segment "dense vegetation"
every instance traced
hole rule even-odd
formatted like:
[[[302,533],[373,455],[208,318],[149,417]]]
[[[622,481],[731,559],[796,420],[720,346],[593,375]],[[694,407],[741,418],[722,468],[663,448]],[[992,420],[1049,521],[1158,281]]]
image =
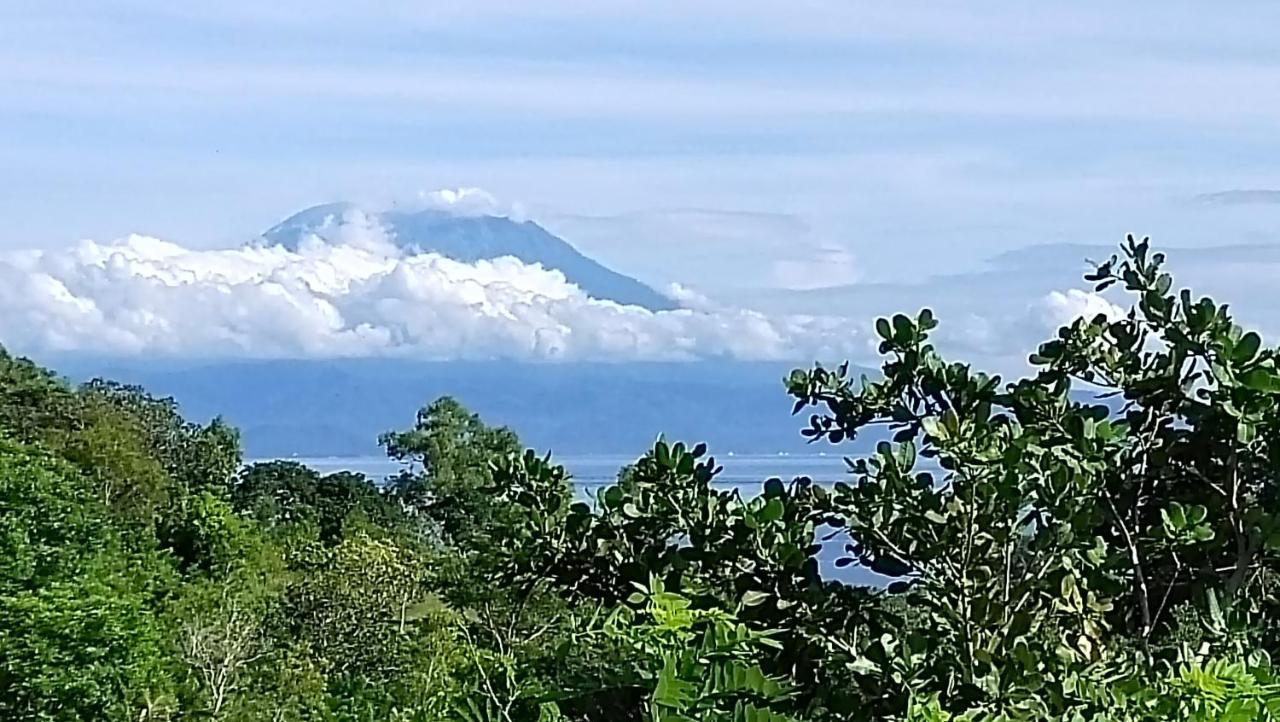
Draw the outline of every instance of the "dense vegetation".
[[[105,381],[73,387],[35,364],[0,352],[0,718],[8,720],[642,720],[755,721],[810,720],[1259,720],[1280,718],[1280,694],[1271,660],[1280,643],[1280,482],[1280,354],[1234,324],[1225,306],[1174,289],[1160,256],[1133,239],[1088,278],[1100,287],[1119,283],[1135,300],[1127,316],[1079,319],[1037,350],[1035,376],[1010,383],[941,358],[928,341],[936,322],[929,311],[878,321],[884,376],[854,380],[843,367],[797,370],[786,382],[797,412],[811,410],[805,434],[825,444],[873,433],[893,436],[868,457],[849,460],[850,481],[827,488],[803,479],[765,481],[758,491],[713,488],[717,466],[704,447],[660,441],[589,504],[576,500],[565,470],[446,398],[424,407],[412,427],[381,439],[405,470],[384,485],[349,472],[324,476],[291,461],[242,466],[236,431],[216,420],[204,426],[183,420],[173,402]],[[884,583],[864,588],[822,576],[816,556],[823,544],[843,549],[840,563],[873,569]]]

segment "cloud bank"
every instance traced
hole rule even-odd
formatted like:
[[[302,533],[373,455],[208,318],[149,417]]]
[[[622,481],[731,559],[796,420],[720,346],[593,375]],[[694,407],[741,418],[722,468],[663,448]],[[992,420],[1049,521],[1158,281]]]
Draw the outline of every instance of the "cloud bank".
[[[944,323],[934,336],[944,353],[1006,374],[1025,371],[1028,351],[1079,316],[1121,316],[1118,293],[1102,295],[1078,288],[1085,259],[1106,257],[1109,246],[1046,245],[994,256],[982,272],[923,277],[911,283],[857,282],[836,286],[725,294],[674,282],[665,287],[681,309],[655,312],[589,296],[557,270],[507,257],[469,263],[434,254],[402,251],[374,217],[351,208],[288,246],[261,241],[233,249],[199,250],[140,234],[107,243],[87,241],[66,249],[0,252],[0,344],[23,354],[75,353],[205,359],[394,357],[427,360],[604,361],[771,360],[802,363],[846,359],[865,365],[879,364],[873,318],[930,306]],[[1241,300],[1242,321],[1271,331],[1280,250],[1268,244],[1175,252],[1196,289]],[[491,213],[505,207],[483,190],[463,189],[420,194],[417,204],[462,215]]]
[[[373,228],[371,238],[345,238],[338,242],[309,238],[294,251],[278,246],[250,246],[226,250],[196,250],[139,234],[106,244],[87,241],[66,250],[0,253],[0,342],[19,352],[71,352],[213,358],[296,358],[390,356],[426,359],[608,360],[795,359],[849,355],[859,341],[844,319],[807,315],[774,315],[717,306],[705,300],[695,307],[659,313],[589,297],[558,272],[507,257],[467,264],[435,254],[405,255],[379,241]]]

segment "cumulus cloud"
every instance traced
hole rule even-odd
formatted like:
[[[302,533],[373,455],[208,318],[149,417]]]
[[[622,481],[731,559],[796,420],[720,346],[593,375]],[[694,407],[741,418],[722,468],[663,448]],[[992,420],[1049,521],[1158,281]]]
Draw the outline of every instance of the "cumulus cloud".
[[[358,207],[348,207],[337,213],[325,217],[322,223],[303,238],[300,243],[322,244],[329,243],[340,246],[349,246],[370,251],[374,253],[394,253],[396,246],[393,238],[375,216]]]
[[[695,310],[712,311],[718,310],[721,306],[715,301],[695,288],[678,283],[670,283],[666,288],[665,295],[679,303],[682,307]]]
[[[1005,374],[1015,374],[1025,370],[1027,357],[1040,343],[1053,337],[1058,329],[1080,318],[1093,318],[1100,314],[1112,320],[1124,317],[1123,309],[1097,293],[1080,289],[1052,290],[1037,297],[1022,299],[1010,294],[1002,298],[1002,303],[971,306],[965,309],[952,298],[944,298],[942,307],[938,310],[942,323],[936,335],[941,349]]]
[[[847,355],[857,340],[844,319],[807,315],[774,315],[710,305],[660,313],[589,297],[558,272],[508,257],[466,264],[435,254],[401,254],[372,234],[339,242],[312,236],[295,249],[262,245],[223,250],[193,250],[171,242],[136,235],[111,243],[84,242],[67,250],[0,253],[0,342],[22,352],[80,351],[116,354],[268,358],[397,356],[430,359],[625,360],[674,360],[717,357],[744,359],[791,359]]]
[[[465,217],[486,216],[506,217],[518,221],[527,220],[527,212],[521,203],[505,203],[484,189],[473,187],[460,187],[455,189],[441,189],[429,191],[421,191],[410,198],[396,200],[393,204],[394,208],[400,210],[438,210]]]
[[[1054,329],[1069,324],[1080,318],[1093,318],[1101,314],[1111,321],[1122,318],[1125,313],[1123,309],[1107,300],[1097,293],[1076,289],[1070,289],[1066,291],[1052,291],[1042,298],[1033,310],[1039,312],[1042,329]]]

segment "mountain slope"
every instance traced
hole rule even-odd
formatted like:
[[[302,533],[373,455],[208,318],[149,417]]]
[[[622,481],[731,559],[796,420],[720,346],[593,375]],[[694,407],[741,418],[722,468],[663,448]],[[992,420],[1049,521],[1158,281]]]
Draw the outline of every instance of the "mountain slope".
[[[677,440],[708,442],[717,454],[840,451],[823,444],[810,446],[798,431],[807,424],[807,415],[794,416],[781,380],[793,366],[785,363],[725,362],[625,364],[591,363],[544,364],[440,362],[377,359],[291,361],[189,362],[64,357],[45,360],[76,381],[101,376],[143,385],[155,394],[175,396],[189,417],[203,419],[220,414],[242,429],[249,456],[353,456],[378,454],[377,434],[410,425],[418,408],[439,396],[452,394],[491,423],[511,425],[531,447],[573,454],[639,454],[662,432]]]
[[[635,279],[612,270],[577,251],[573,246],[531,221],[518,222],[506,217],[492,216],[463,216],[440,210],[391,210],[378,212],[364,211],[366,217],[382,226],[396,246],[411,253],[433,252],[467,263],[510,255],[528,263],[539,263],[545,268],[558,270],[590,296],[658,311],[678,308],[678,304]],[[286,219],[262,235],[268,243],[294,248],[305,238],[313,234],[327,240],[339,239],[344,217],[361,208],[349,203],[330,203],[306,209]]]

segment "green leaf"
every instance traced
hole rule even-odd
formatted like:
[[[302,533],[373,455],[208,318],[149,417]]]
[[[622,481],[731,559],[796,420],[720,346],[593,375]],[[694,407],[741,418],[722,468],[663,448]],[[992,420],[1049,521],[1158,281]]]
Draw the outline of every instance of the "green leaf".
[[[910,470],[914,465],[916,457],[916,451],[914,443],[910,441],[906,441],[899,446],[898,450],[897,461],[900,467],[905,470]]]
[[[878,318],[875,323],[875,326],[877,334],[886,340],[892,340],[893,334],[890,323],[887,318]]]
[[[1074,595],[1078,594],[1075,577],[1070,574],[1065,574],[1060,581],[1060,589],[1061,595],[1065,598],[1070,598]]]
[[[1243,364],[1253,360],[1260,348],[1261,344],[1261,337],[1256,333],[1251,331],[1247,333],[1237,341],[1232,352],[1232,360],[1238,364]]]
[[[1254,368],[1239,376],[1239,382],[1244,386],[1251,389],[1268,393],[1280,393],[1280,376],[1270,369]]]
[[[914,332],[914,328],[910,319],[906,316],[902,314],[895,314],[892,319],[892,323],[894,332],[894,341],[905,344],[910,340]]]
[[[750,590],[743,594],[741,602],[743,606],[750,607],[757,606],[769,598],[770,593],[754,590]]]
[[[1186,514],[1188,522],[1193,525],[1197,525],[1203,522],[1207,517],[1207,508],[1203,505],[1196,504],[1186,508]]]
[[[623,492],[618,486],[610,486],[603,492],[603,499],[607,507],[616,507],[622,502],[623,496]]]
[[[759,521],[767,523],[776,521],[782,518],[786,509],[779,498],[770,498],[761,510],[756,515]]]
[[[693,699],[695,685],[680,679],[674,654],[666,652],[663,656],[663,665],[659,673],[652,698],[657,705],[678,709],[685,709]]]
[[[1198,542],[1203,542],[1212,540],[1215,535],[1214,529],[1206,525],[1201,525],[1193,529],[1190,535],[1192,540]]]
[[[1209,608],[1210,619],[1215,625],[1220,627],[1225,625],[1225,620],[1217,596],[1215,589],[1212,587],[1207,587],[1205,592]]]
[[[670,449],[665,441],[660,440],[655,444],[654,455],[655,459],[659,466],[666,468],[670,466],[671,458]]]
[[[677,474],[686,476],[692,474],[695,467],[695,458],[691,455],[687,453],[681,453],[675,466]]]

